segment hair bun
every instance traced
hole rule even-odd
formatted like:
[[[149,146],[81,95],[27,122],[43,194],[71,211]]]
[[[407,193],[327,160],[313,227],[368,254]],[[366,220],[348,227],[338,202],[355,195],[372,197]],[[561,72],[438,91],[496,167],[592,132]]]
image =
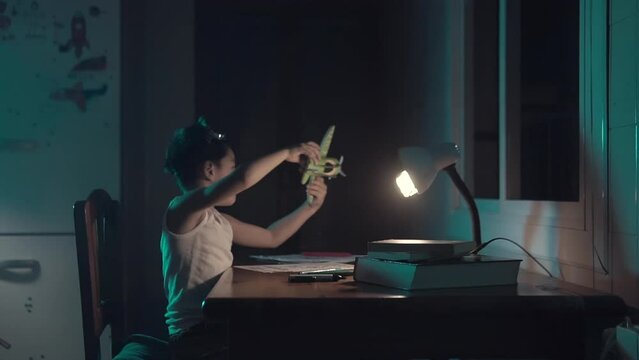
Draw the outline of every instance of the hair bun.
[[[201,116],[197,119],[196,124],[197,125],[205,128],[209,128],[208,121],[202,116]]]

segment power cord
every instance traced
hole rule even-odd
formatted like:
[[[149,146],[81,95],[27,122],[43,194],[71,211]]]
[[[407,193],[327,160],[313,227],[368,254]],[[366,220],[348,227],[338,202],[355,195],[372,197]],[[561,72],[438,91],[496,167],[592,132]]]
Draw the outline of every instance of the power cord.
[[[596,256],[600,265],[603,270],[605,275],[609,275],[609,271],[608,270],[604,265],[597,249],[596,246],[595,247],[593,243],[593,248]]]
[[[517,243],[507,238],[501,237],[496,237],[480,245],[470,252],[470,254],[476,254],[488,245],[494,241],[499,240],[504,240],[509,242],[515,245],[521,249],[523,251],[536,263],[552,278],[554,278],[554,277],[550,271],[543,265],[529,252],[523,247]]]
[[[11,348],[11,344],[7,341],[1,338],[0,339],[0,346],[1,346],[8,350],[9,349]]]

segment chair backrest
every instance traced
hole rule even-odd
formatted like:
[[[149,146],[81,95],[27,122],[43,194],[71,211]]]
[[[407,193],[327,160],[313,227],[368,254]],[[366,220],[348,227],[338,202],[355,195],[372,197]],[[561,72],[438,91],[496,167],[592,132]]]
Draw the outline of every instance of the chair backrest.
[[[122,244],[119,232],[119,203],[111,198],[107,192],[101,189],[93,190],[86,200],[74,203],[74,220],[83,320],[83,329],[86,360],[100,359],[100,336],[107,325],[111,325],[112,353],[117,353],[123,345],[124,339],[124,313]]]

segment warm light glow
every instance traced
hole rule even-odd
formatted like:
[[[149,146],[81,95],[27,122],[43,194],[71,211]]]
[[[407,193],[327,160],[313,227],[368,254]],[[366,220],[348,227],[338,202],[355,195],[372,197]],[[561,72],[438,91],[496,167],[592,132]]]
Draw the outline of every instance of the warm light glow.
[[[397,186],[398,186],[404,197],[409,197],[418,193],[418,191],[413,182],[408,172],[404,170],[400,174],[396,179]]]

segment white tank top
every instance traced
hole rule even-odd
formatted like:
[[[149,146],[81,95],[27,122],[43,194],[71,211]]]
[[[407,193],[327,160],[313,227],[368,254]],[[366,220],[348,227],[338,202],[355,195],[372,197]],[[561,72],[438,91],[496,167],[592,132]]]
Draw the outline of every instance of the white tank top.
[[[192,230],[183,234],[176,234],[169,231],[166,225],[166,212],[163,219],[163,227],[160,246],[162,254],[164,284],[165,294],[168,301],[167,310],[165,316],[170,335],[175,335],[202,321],[203,317],[201,307],[203,301],[217,281],[220,274],[232,265],[233,257],[231,250],[233,234],[230,224],[214,207],[206,210],[205,218]]]

